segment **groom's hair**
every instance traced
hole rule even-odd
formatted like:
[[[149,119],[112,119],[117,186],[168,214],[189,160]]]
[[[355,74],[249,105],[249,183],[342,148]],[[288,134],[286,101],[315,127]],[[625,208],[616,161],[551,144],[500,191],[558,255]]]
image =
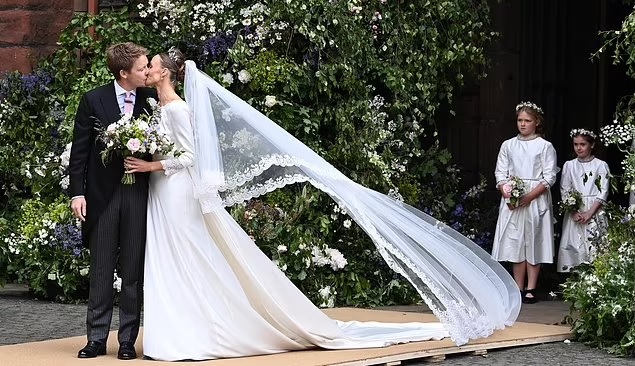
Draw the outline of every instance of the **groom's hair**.
[[[108,68],[117,80],[121,78],[120,72],[121,70],[130,71],[138,57],[147,55],[147,49],[132,42],[126,42],[124,43],[113,44],[106,49],[106,60]]]

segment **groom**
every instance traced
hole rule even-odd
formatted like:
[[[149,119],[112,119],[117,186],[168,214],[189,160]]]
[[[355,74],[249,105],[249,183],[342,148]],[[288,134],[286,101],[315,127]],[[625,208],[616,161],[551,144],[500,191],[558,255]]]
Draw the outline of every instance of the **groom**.
[[[79,351],[78,358],[91,358],[106,354],[106,344],[113,312],[113,279],[117,261],[119,258],[118,274],[122,279],[119,309],[120,324],[118,334],[119,348],[118,359],[133,359],[137,357],[134,346],[139,330],[142,295],[143,267],[146,233],[146,218],[148,187],[148,174],[136,173],[136,183],[127,186],[121,183],[124,167],[122,158],[114,154],[107,162],[102,162],[100,153],[105,145],[96,140],[96,124],[103,128],[118,120],[123,113],[131,113],[136,116],[151,110],[147,102],[148,96],[157,99],[156,91],[144,87],[148,69],[147,49],[130,42],[111,45],[106,52],[107,65],[116,80],[92,90],[83,95],[76,113],[70,161],[69,165],[71,206],[75,216],[81,220],[83,240],[90,250],[90,283],[87,316],[87,345]]]

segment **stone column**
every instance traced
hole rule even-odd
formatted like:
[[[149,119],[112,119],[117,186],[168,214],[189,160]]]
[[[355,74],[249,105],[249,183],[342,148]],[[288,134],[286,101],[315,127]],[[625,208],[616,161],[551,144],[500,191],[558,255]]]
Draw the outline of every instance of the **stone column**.
[[[17,70],[26,73],[30,72],[40,59],[52,53],[56,47],[56,43],[61,32],[71,19],[77,1],[61,0],[1,0],[0,5],[0,73],[8,72]]]

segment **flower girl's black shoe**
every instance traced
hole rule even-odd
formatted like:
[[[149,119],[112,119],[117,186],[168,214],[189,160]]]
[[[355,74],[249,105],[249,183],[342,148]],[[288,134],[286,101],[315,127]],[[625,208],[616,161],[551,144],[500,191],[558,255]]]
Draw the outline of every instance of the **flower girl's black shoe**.
[[[528,289],[526,290],[525,290],[522,298],[522,302],[526,304],[532,304],[537,302],[538,301],[537,299],[536,290],[534,289]],[[528,295],[531,295],[531,297],[526,296]]]

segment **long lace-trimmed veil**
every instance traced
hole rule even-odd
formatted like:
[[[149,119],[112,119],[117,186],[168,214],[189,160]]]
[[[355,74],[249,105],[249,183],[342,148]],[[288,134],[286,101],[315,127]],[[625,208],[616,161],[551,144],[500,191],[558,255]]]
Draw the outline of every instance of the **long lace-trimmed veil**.
[[[489,336],[495,330],[513,324],[519,314],[521,299],[516,284],[506,270],[487,253],[471,241],[443,223],[404,203],[355,183],[302,143],[264,115],[230,92],[197,68],[194,62],[186,60],[185,97],[193,114],[196,153],[197,193],[203,211],[207,213],[251,199],[293,183],[308,182],[331,196],[370,237],[389,266],[409,280],[432,311],[444,324],[454,342],[460,345],[471,339]]]

